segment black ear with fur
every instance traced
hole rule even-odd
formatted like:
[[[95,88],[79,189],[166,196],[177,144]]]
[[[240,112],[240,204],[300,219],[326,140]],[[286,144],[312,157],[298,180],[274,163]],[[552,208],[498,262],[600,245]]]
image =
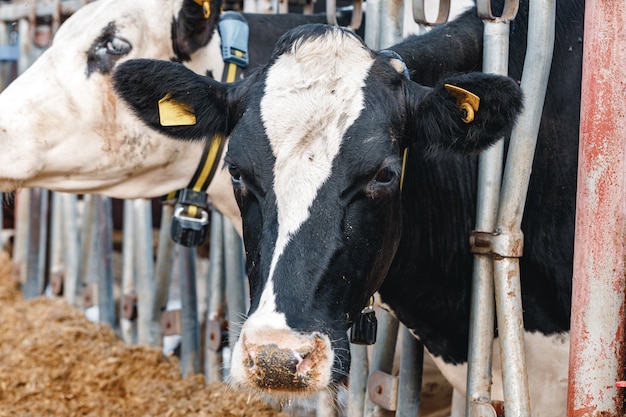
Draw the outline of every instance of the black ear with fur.
[[[453,151],[461,153],[475,153],[488,147],[504,136],[509,135],[516,120],[523,107],[521,90],[516,82],[508,77],[482,73],[468,73],[448,77],[440,81],[436,87],[425,95],[419,103],[415,104],[411,110],[414,116],[417,141],[428,155],[440,151]],[[456,86],[468,91],[481,100],[470,122],[467,117],[467,111],[462,109],[459,100],[446,84]]]
[[[223,4],[223,0],[210,0],[206,3],[202,0],[184,0],[182,7],[172,23],[172,39],[174,50],[178,59],[182,62],[189,61],[192,54],[199,49],[207,45],[211,39],[219,21],[220,11]]]
[[[229,123],[229,105],[228,92],[230,88],[236,88],[236,83],[224,84],[207,77],[199,75],[188,69],[181,64],[158,60],[139,59],[127,61],[117,66],[113,74],[113,82],[115,91],[132,109],[139,118],[150,127],[160,132],[177,139],[200,140],[217,133],[227,134],[232,127]],[[163,109],[159,104],[165,97],[174,109],[174,116],[182,113],[181,123],[162,123]]]

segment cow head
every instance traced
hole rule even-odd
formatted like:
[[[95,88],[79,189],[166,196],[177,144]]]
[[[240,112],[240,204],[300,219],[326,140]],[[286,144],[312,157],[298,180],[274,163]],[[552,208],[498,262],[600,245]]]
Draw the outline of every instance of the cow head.
[[[402,231],[402,181],[404,149],[424,155],[453,150],[460,152],[478,152],[510,130],[521,105],[521,93],[513,79],[479,73],[451,76],[432,89],[417,84],[406,78],[401,61],[369,50],[358,37],[347,31],[324,25],[307,25],[287,33],[278,43],[271,61],[254,76],[234,84],[224,84],[196,75],[178,64],[143,60],[121,64],[114,75],[115,88],[140,118],[155,129],[175,137],[201,140],[220,133],[232,135],[226,160],[244,223],[244,237],[251,296],[251,307],[232,356],[231,376],[234,383],[274,394],[315,392],[344,379],[349,370],[349,348],[346,331],[384,279],[395,254]],[[199,124],[191,127],[160,127],[154,103],[166,95],[194,110]],[[465,123],[456,97],[443,86],[447,82],[477,94],[482,101],[471,122]]]
[[[216,46],[210,42],[223,0],[210,0],[212,14],[206,19],[202,6],[193,0],[99,0],[81,8],[61,25],[52,44],[34,64],[6,88],[0,95],[0,190],[9,191],[19,187],[40,187],[69,192],[97,192],[120,198],[154,197],[187,186],[199,161],[202,150],[202,143],[176,141],[149,129],[139,122],[111,91],[111,73],[121,62],[135,58],[174,59],[203,74],[210,70],[220,75],[223,67],[218,38]],[[220,208],[234,218],[240,217],[232,192],[228,173],[222,170],[209,194],[219,190],[219,180],[228,194],[213,199],[223,204]]]

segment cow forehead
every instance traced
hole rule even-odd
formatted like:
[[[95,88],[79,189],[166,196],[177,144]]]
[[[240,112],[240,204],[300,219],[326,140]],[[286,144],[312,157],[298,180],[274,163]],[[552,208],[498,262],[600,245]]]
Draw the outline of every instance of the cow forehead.
[[[99,35],[108,24],[113,23],[118,28],[135,29],[139,35],[139,29],[155,25],[146,26],[143,22],[170,22],[172,18],[173,8],[171,0],[135,0],[131,2],[123,0],[99,0],[99,1],[86,4],[70,17],[59,29],[53,40],[54,44],[71,42],[71,46],[82,40],[88,41]]]
[[[264,93],[260,105],[262,122],[275,159],[273,184],[277,207],[278,235],[270,269],[270,275],[290,238],[309,217],[309,210],[321,186],[331,175],[333,161],[338,153],[345,133],[359,116],[364,106],[363,88],[374,59],[370,51],[354,36],[337,29],[330,29],[325,35],[299,41],[278,57],[267,73]]]

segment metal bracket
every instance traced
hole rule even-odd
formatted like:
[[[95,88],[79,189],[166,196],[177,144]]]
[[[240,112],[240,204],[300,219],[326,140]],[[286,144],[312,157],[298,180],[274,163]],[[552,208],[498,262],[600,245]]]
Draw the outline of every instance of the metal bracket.
[[[497,257],[506,258],[518,258],[523,256],[523,233],[520,231],[513,231],[505,232],[497,228],[495,232],[472,231],[470,235],[470,251],[475,254],[491,254]]]
[[[469,413],[468,417],[497,417],[497,414],[494,408],[490,403],[478,401],[477,400],[473,400],[469,402]]]
[[[51,291],[54,296],[63,296],[65,274],[62,271],[52,272],[50,279],[50,287]]]
[[[504,7],[501,16],[494,16],[492,13],[491,4],[491,0],[477,0],[476,4],[477,6],[477,12],[479,17],[484,20],[499,21],[510,21],[514,20],[517,14],[519,7],[519,0],[505,0]]]
[[[398,378],[388,374],[379,370],[375,370],[370,375],[368,379],[368,384],[367,388],[371,401],[375,404],[386,410],[393,411],[397,410],[398,384]]]
[[[363,13],[363,9],[362,0],[353,0],[353,11],[350,25],[347,27],[353,31],[358,30],[362,23]],[[333,25],[338,25],[337,16],[336,0],[326,0],[326,13],[327,23]]]
[[[137,305],[138,299],[137,293],[134,291],[132,291],[123,295],[122,306],[122,317],[127,320],[132,321],[136,320],[138,315]]]
[[[222,348],[228,345],[228,337],[227,322],[224,320],[207,320],[207,330],[208,334],[207,343],[207,347],[214,352],[218,352],[222,350]]]
[[[413,18],[416,23],[421,25],[430,26],[440,25],[441,24],[446,23],[449,17],[450,9],[450,0],[439,0],[438,6],[438,12],[436,20],[433,22],[429,22],[426,16],[425,0],[412,0],[413,12]]]
[[[161,318],[161,326],[162,334],[165,336],[182,335],[182,311],[179,309],[176,310],[167,310],[162,313]]]

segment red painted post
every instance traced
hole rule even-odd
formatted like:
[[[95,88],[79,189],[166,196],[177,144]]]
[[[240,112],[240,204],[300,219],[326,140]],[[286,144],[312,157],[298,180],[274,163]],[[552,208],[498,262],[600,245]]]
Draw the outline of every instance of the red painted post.
[[[618,388],[615,383],[626,378],[626,125],[626,5],[624,1],[606,0],[586,0],[579,160],[573,292],[568,413],[568,417],[597,416],[608,417],[624,415],[624,388]]]

